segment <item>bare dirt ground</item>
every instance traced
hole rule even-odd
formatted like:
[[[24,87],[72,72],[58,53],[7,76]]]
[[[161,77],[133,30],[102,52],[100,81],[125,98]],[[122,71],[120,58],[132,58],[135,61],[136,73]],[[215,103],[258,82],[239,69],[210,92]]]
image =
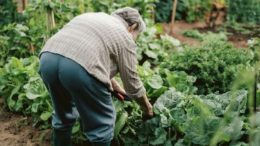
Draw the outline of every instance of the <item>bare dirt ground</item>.
[[[200,42],[198,40],[182,35],[182,33],[188,30],[202,28],[206,27],[206,24],[203,22],[198,22],[190,24],[183,21],[179,21],[175,22],[173,29],[173,33],[170,35],[177,39],[181,41],[182,43],[190,45],[196,46],[200,45]],[[170,24],[162,24],[164,32],[169,33],[170,31]]]
[[[3,146],[50,146],[50,134],[51,134],[50,130],[40,130],[33,127],[32,128],[31,120],[30,118],[8,112],[2,108],[3,106],[3,98],[0,98],[0,145]]]

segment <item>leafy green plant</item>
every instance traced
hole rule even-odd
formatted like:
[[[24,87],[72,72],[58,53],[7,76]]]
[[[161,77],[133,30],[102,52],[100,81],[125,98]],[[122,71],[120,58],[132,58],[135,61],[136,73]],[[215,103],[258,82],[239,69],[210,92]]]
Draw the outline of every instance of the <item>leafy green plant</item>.
[[[227,37],[225,33],[221,32],[222,33],[213,33],[209,31],[210,32],[205,33],[201,33],[197,30],[186,30],[188,31],[184,31],[183,34],[184,36],[189,37],[196,39],[200,41],[204,41],[205,42],[213,40],[216,41],[216,40],[223,41],[227,41]]]
[[[250,141],[250,145],[255,146],[257,146],[259,144],[260,140],[260,124],[259,126],[260,120],[260,114],[258,111],[256,114],[251,116],[250,119],[250,126],[252,130],[250,132],[251,139]]]
[[[1,6],[0,11],[0,26],[11,23],[16,22],[18,22],[22,20],[21,13],[20,15],[17,11],[16,5],[13,1],[5,0],[1,0],[0,3]]]
[[[4,67],[0,69],[1,78],[0,79],[0,86],[1,96],[5,97],[5,102],[8,108],[12,111],[22,113],[26,115],[32,115],[34,124],[43,123],[47,123],[51,116],[52,110],[51,102],[46,89],[42,81],[37,72],[38,68],[38,57],[32,56],[24,59],[19,59],[12,57]]]
[[[195,93],[197,90],[197,88],[193,86],[193,84],[196,80],[196,78],[188,75],[185,72],[181,71],[170,71],[166,68],[160,68],[156,67],[152,69],[151,70],[151,65],[147,62],[146,61],[143,65],[138,67],[138,72],[142,80],[147,91],[148,96],[153,100],[155,100],[162,94],[171,87],[175,89],[184,93],[191,94]]]
[[[242,22],[247,23],[255,23],[259,24],[260,22],[260,2],[257,0],[231,0],[228,1],[229,7],[228,16],[229,20],[234,21]]]
[[[125,7],[128,6],[137,8],[142,16],[145,18],[152,18],[153,16],[153,8],[154,4],[153,3],[157,0],[145,0],[147,1],[133,0],[130,1],[126,0],[110,0],[104,1],[92,0],[91,3],[93,10],[96,11],[108,12],[110,13],[115,10],[119,8]]]
[[[211,0],[178,0],[178,3],[176,13],[176,19],[183,20],[185,20],[189,22],[192,22],[203,19],[206,13],[210,11],[212,2]],[[156,12],[155,14],[157,23],[158,22],[168,22],[171,20],[172,8],[172,0],[160,0],[160,1],[156,3]]]
[[[203,39],[203,35],[197,30],[186,30],[188,31],[184,31],[183,34],[185,36],[200,40],[201,42]]]
[[[238,49],[233,47],[229,44],[223,41],[221,41],[215,38],[216,39],[211,39],[204,42],[202,46],[197,48],[191,48],[187,47],[183,52],[176,54],[172,55],[170,58],[160,65],[161,68],[168,68],[172,71],[183,71],[192,76],[196,77],[196,80],[193,85],[198,88],[198,94],[207,94],[213,92],[218,92],[223,93],[229,91],[231,87],[230,86],[232,82],[235,78],[241,69],[247,66],[249,66],[253,59],[251,51],[242,49]]]
[[[159,0],[159,1],[155,3],[155,7],[156,5],[155,10],[156,10],[155,13],[155,18],[156,22],[169,22],[171,21],[172,7],[172,0]],[[179,18],[179,13],[177,13],[177,18]],[[179,9],[179,6],[178,7]]]
[[[0,58],[2,62],[0,63],[1,65],[5,64],[8,57],[9,56],[21,57],[25,57],[33,54],[30,52],[29,48],[30,42],[30,38],[28,35],[29,28],[27,26],[20,24],[12,23],[2,27],[1,31],[0,29],[1,35],[0,34],[1,44],[1,48],[0,52],[1,56]]]
[[[135,130],[136,135],[128,135],[123,132],[122,137],[126,145],[144,144],[157,145],[172,145],[177,142],[178,144],[187,145],[209,145],[212,139],[215,135],[218,128],[222,127],[223,132],[225,132],[225,138],[218,142],[230,142],[233,140],[238,140],[243,135],[244,127],[243,129],[245,119],[233,115],[236,113],[243,113],[247,104],[243,104],[247,99],[247,91],[241,90],[234,93],[229,92],[224,94],[213,94],[206,96],[188,96],[171,88],[160,96],[154,104],[154,109],[156,116],[151,119],[144,122],[138,122],[134,123],[137,127]],[[234,114],[230,116],[230,121],[221,117],[228,112],[231,107]],[[222,106],[213,105],[222,103],[227,103]],[[224,111],[219,113],[215,111],[224,109]],[[234,102],[238,103],[235,107],[233,103]],[[239,98],[239,100],[234,101],[235,98]]]
[[[155,26],[150,26],[152,27],[148,27],[145,32],[142,33],[139,37],[137,43],[138,48],[137,51],[137,57],[139,61],[140,64],[142,64],[147,60],[148,60],[154,65],[160,64],[164,59],[165,58],[167,58],[168,54],[167,55],[166,51],[173,52],[177,52],[182,51],[182,47],[180,41],[166,34],[165,35],[161,35],[158,37],[157,33],[160,28],[158,28]],[[151,23],[150,25],[150,23],[148,21],[148,26],[153,24]]]

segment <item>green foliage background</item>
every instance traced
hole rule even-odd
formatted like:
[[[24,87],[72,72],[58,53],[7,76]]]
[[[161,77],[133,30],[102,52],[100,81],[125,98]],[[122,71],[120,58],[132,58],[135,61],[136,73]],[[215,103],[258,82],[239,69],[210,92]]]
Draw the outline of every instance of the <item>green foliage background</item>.
[[[246,23],[255,23],[260,24],[260,1],[258,0],[229,0],[228,3],[229,10],[228,11],[228,18],[233,21],[236,21]]]
[[[121,102],[114,99],[114,103],[117,113],[114,143],[121,145],[138,145],[142,144],[175,146],[198,145],[213,145],[245,146],[249,145],[258,146],[260,137],[259,113],[253,114],[251,109],[252,105],[254,74],[259,72],[259,39],[252,40],[249,48],[243,49],[234,47],[227,42],[226,35],[222,33],[218,34],[212,33],[186,32],[187,36],[199,39],[202,43],[199,47],[195,47],[182,45],[180,41],[162,33],[161,27],[153,23],[154,0],[130,0],[109,0],[105,1],[87,0],[66,0],[62,3],[58,0],[48,2],[44,0],[31,0],[25,11],[19,15],[16,11],[15,5],[7,1],[0,1],[5,7],[0,8],[0,16],[6,16],[0,24],[0,97],[5,99],[5,106],[8,110],[28,116],[32,116],[34,126],[43,129],[50,128],[52,109],[50,98],[38,73],[38,53],[46,40],[66,23],[75,16],[85,12],[99,11],[110,12],[120,7],[131,6],[138,8],[148,24],[148,28],[140,37],[137,42],[138,48],[138,58],[139,62],[138,71],[153,105],[156,114],[153,118],[146,121],[142,120],[142,113],[139,106],[134,102]],[[197,1],[179,1],[177,17],[189,21],[194,21],[202,17],[209,8],[209,1],[195,0]],[[46,10],[53,9],[56,27],[48,32],[47,27]],[[74,141],[80,143],[85,140],[78,122],[72,129]],[[169,16],[165,13],[167,7],[155,14],[156,18],[165,19]],[[258,79],[257,97],[259,98],[260,85]],[[161,7],[157,2],[157,10]]]
[[[185,20],[189,22],[193,22],[199,20],[203,20],[205,15],[205,13],[209,12],[211,9],[211,4],[212,0],[178,0],[176,14],[176,19],[179,20]],[[156,10],[155,17],[157,22],[170,22],[171,19],[173,0],[161,0],[156,3]]]

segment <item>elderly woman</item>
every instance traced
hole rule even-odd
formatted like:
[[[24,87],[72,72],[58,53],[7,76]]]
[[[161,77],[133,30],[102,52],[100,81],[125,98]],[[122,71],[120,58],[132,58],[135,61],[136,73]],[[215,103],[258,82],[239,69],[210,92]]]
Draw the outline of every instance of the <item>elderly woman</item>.
[[[111,15],[103,13],[86,13],[78,16],[73,19],[67,24],[57,33],[48,40],[40,54],[40,67],[39,72],[51,96],[54,110],[52,118],[53,134],[53,144],[56,146],[67,146],[71,145],[71,131],[77,117],[80,116],[83,129],[85,134],[90,142],[95,146],[109,146],[113,136],[115,117],[115,110],[112,103],[111,92],[116,91],[136,100],[142,108],[145,115],[149,117],[153,115],[152,107],[147,98],[145,89],[137,74],[137,69],[136,47],[135,40],[140,32],[145,29],[145,24],[137,10],[129,7],[115,10]],[[124,89],[112,78],[119,72],[124,86]]]

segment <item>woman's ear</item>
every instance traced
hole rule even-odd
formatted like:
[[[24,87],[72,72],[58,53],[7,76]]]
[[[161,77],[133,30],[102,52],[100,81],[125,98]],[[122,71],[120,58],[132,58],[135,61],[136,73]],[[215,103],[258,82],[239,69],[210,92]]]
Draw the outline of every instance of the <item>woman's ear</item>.
[[[128,31],[131,32],[135,31],[137,27],[137,23],[134,23],[134,24],[128,27]]]

